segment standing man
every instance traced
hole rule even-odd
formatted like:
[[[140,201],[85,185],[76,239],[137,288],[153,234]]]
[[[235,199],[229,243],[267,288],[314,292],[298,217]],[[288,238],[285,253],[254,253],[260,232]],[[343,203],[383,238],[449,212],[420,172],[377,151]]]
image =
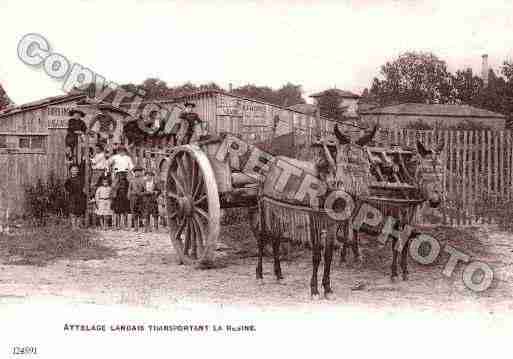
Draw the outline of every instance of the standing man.
[[[73,162],[78,162],[78,155],[77,151],[78,139],[79,136],[83,136],[87,131],[87,127],[85,123],[82,119],[86,114],[80,110],[76,109],[72,109],[69,113],[71,117],[68,121],[68,126],[67,133],[65,139],[65,143],[67,147]]]
[[[125,147],[121,145],[117,148],[117,153],[110,157],[107,161],[107,168],[110,168],[114,176],[114,180],[113,187],[115,188],[117,183],[119,183],[119,179],[123,178],[127,178],[128,174],[131,173],[134,168],[134,164]]]
[[[195,109],[195,104],[191,102],[187,102],[183,105],[185,106],[185,110],[180,114],[179,119],[181,120],[176,131],[177,145],[185,145],[190,143],[192,138],[196,131],[197,124],[202,124],[203,122],[199,117],[197,113],[193,112],[194,107]]]

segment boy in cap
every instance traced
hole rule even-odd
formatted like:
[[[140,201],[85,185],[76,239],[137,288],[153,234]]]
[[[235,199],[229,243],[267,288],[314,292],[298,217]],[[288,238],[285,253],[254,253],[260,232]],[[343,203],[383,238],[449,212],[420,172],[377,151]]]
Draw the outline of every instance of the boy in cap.
[[[157,199],[161,192],[160,186],[156,180],[152,171],[146,171],[144,180],[145,184],[143,196],[144,217],[145,227],[145,232],[151,231],[151,222],[150,218],[154,217],[155,229],[158,229],[158,219],[159,215]]]
[[[114,119],[110,116],[103,113],[99,113],[92,122],[90,126],[91,132],[95,135],[97,143],[98,143],[104,146],[107,144],[109,140],[113,138],[113,134],[116,129],[116,123]]]
[[[176,139],[177,145],[185,145],[190,143],[192,138],[195,133],[196,125],[203,122],[199,117],[197,113],[193,112],[195,104],[191,102],[184,103],[185,109],[179,116],[180,122],[177,129],[175,131],[176,135]]]
[[[143,214],[143,197],[145,190],[145,180],[143,176],[143,168],[137,165],[133,170],[134,177],[130,180],[128,192],[128,198],[130,202],[130,213],[128,222],[130,228],[130,224],[132,217],[134,221],[134,231],[138,231],[141,218]]]

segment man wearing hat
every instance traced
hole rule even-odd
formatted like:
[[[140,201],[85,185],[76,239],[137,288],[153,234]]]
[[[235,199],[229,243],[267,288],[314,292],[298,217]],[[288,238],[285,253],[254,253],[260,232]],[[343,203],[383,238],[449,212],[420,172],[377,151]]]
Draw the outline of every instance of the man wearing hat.
[[[113,138],[113,134],[116,129],[116,121],[110,116],[103,113],[99,113],[93,120],[90,125],[90,129],[92,133],[96,135],[97,139],[97,143],[101,143],[104,147],[108,142],[108,140]]]
[[[80,110],[76,109],[72,109],[69,113],[71,117],[68,121],[68,126],[67,133],[65,139],[65,145],[69,148],[69,152],[76,161],[78,157],[76,150],[78,143],[78,137],[83,135],[87,132],[87,127],[85,123],[82,119],[86,114]]]
[[[179,117],[180,121],[172,132],[176,133],[176,145],[182,145],[189,144],[195,132],[196,126],[197,124],[201,124],[203,121],[199,118],[198,114],[193,111],[195,104],[191,102],[184,102],[185,110],[181,113]]]

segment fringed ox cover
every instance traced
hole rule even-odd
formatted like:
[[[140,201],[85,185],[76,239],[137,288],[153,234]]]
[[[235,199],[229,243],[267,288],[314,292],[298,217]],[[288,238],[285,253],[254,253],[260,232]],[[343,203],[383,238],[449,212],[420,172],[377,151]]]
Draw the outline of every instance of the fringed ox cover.
[[[324,210],[316,210],[306,207],[292,205],[264,197],[262,200],[262,209],[264,213],[266,224],[266,230],[271,231],[274,235],[279,235],[296,243],[300,243],[307,246],[311,244],[311,233],[319,234],[322,229],[328,230],[328,236],[335,236],[338,227],[342,224],[343,232],[350,241],[352,238],[352,231],[348,231],[347,225],[349,221],[336,221],[329,217]],[[355,216],[364,203],[370,205],[378,210],[382,213],[384,220],[388,215],[399,220],[401,224],[413,224],[414,217],[416,209],[416,204],[412,203],[408,205],[398,202],[378,200],[366,200],[356,202]],[[383,219],[381,224],[371,229],[362,227],[363,231],[374,235],[380,232],[385,223]]]
[[[266,230],[271,231],[275,234],[287,238],[296,243],[300,243],[307,246],[310,244],[310,238],[311,230],[314,229],[316,234],[321,229],[328,229],[328,235],[335,235],[335,231],[337,226],[337,222],[328,217],[326,213],[322,211],[314,210],[308,207],[297,206],[284,203],[265,197],[262,200],[262,209],[264,213],[266,224]]]

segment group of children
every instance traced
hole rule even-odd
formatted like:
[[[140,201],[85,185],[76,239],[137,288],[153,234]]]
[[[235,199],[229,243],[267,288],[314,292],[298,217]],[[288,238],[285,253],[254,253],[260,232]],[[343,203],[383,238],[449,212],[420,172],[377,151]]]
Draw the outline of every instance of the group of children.
[[[128,192],[126,197],[129,203],[129,210],[127,211],[119,208],[123,207],[115,204],[116,198],[116,188],[111,185],[111,180],[109,176],[101,176],[96,187],[94,202],[96,208],[95,213],[99,218],[102,229],[106,229],[109,221],[116,222],[112,216],[128,214],[128,226],[131,227],[131,220],[133,220],[134,230],[138,230],[142,219],[146,231],[151,230],[151,216],[155,219],[154,227],[158,228],[158,218],[159,214],[158,205],[158,198],[162,192],[159,184],[155,179],[155,174],[151,171],[144,171],[142,167],[137,166],[132,171],[133,175],[129,180]]]
[[[89,202],[94,204],[96,218],[102,229],[106,229],[110,223],[119,229],[122,219],[129,228],[134,223],[134,229],[138,230],[142,220],[147,231],[151,229],[151,217],[154,217],[154,226],[158,228],[159,208],[159,197],[163,191],[152,170],[145,170],[139,166],[134,166],[131,158],[124,147],[115,148],[113,155],[109,156],[102,145],[97,145],[95,153],[91,160],[90,187],[94,196]],[[86,212],[87,200],[85,193],[85,181],[78,165],[72,164],[70,168],[70,176],[65,183],[65,188],[68,193],[71,221],[72,227],[77,228],[80,217]],[[119,189],[124,186],[125,191]]]

